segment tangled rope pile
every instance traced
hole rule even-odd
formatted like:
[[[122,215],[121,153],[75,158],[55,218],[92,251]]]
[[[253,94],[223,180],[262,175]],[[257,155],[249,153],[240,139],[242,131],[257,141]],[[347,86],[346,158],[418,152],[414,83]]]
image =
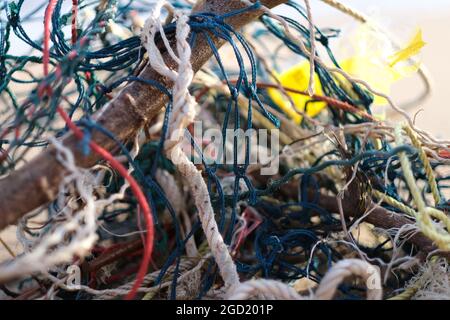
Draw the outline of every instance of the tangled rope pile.
[[[310,0],[302,5],[294,1],[205,0],[194,4],[190,1],[73,1],[69,7],[61,0],[44,0],[44,37],[34,41],[25,30],[28,22],[40,15],[39,8],[26,15],[23,8],[25,0],[1,4],[0,43],[0,91],[2,102],[0,120],[0,188],[5,191],[0,202],[0,228],[17,222],[17,240],[24,249],[16,253],[5,241],[1,241],[12,257],[0,263],[0,288],[7,298],[34,299],[200,299],[204,298],[237,299],[375,299],[427,297],[449,298],[430,283],[426,265],[449,259],[450,225],[447,196],[450,141],[437,139],[416,127],[411,117],[383,92],[342,69],[330,46],[340,36],[337,30],[316,27]],[[291,88],[279,77],[286,61],[306,61],[304,88],[301,79]],[[374,96],[382,96],[405,121],[397,124],[379,120],[372,110]],[[369,19],[335,0],[324,1],[364,23]],[[19,40],[31,50],[24,55],[14,55],[11,43]],[[270,8],[283,3],[290,16],[275,14]],[[427,80],[425,68],[418,68],[423,80]],[[33,161],[32,149],[41,152]],[[322,105],[324,110],[311,112]]]

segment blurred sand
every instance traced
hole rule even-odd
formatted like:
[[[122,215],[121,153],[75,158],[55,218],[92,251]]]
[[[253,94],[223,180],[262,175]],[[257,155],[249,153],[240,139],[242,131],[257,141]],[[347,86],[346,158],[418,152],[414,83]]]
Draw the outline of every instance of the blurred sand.
[[[448,121],[450,114],[450,107],[446,94],[450,92],[450,67],[449,52],[450,48],[448,30],[450,30],[450,1],[432,0],[428,1],[412,0],[383,1],[365,0],[343,0],[344,3],[351,5],[363,12],[370,14],[375,12],[374,16],[378,21],[385,22],[394,35],[406,31],[413,32],[417,26],[423,30],[423,37],[426,44],[421,53],[422,63],[428,68],[433,80],[433,93],[430,99],[422,105],[407,111],[411,116],[420,109],[424,109],[416,116],[416,124],[439,138],[450,138],[450,128]],[[352,19],[332,8],[324,8],[325,4],[312,0],[313,6],[317,13],[316,22],[321,27],[332,27],[343,28],[353,24]],[[394,86],[392,96],[397,103],[409,101],[415,97],[423,90],[423,86],[418,76],[414,76],[400,82]]]

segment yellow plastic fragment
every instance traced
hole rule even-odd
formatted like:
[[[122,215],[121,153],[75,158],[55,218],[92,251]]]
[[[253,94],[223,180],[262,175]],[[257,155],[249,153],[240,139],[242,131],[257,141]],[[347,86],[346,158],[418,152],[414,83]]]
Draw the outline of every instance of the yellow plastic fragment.
[[[426,43],[423,40],[422,36],[422,32],[419,28],[415,35],[411,40],[409,44],[403,49],[397,52],[390,57],[390,64],[389,62],[390,67],[392,67],[396,64],[401,61],[407,60],[420,52],[420,49],[424,47]]]
[[[419,67],[418,63],[409,63],[409,59],[418,54],[425,44],[422,37],[422,32],[419,28],[410,41],[401,49],[393,53],[385,38],[377,38],[378,35],[369,24],[362,24],[354,33],[349,41],[353,43],[354,53],[350,58],[338,62],[342,69],[352,76],[366,81],[372,88],[389,96],[393,84],[397,81],[410,75],[417,71]],[[301,123],[303,116],[297,112],[306,110],[306,115],[313,117],[320,113],[327,105],[323,102],[311,102],[311,97],[304,95],[289,92],[288,95],[294,103],[294,108],[285,94],[278,89],[271,88],[267,90],[271,99],[296,123]],[[310,76],[309,61],[305,60],[280,74],[276,74],[277,79],[283,87],[303,91],[307,91]],[[357,98],[351,86],[341,75],[334,75],[341,86],[351,96]],[[322,86],[318,77],[315,72],[315,85],[314,90],[316,94],[323,95]],[[388,103],[383,97],[375,96],[373,106],[383,106]],[[375,116],[381,120],[385,117],[383,108],[379,107],[372,110]]]
[[[294,103],[295,109],[292,108],[290,101],[286,98],[285,94],[278,89],[271,89],[273,88],[267,90],[270,97],[284,112],[287,115],[297,124],[301,123],[303,116],[295,110],[305,111],[306,103],[312,99],[307,95],[298,94],[290,92],[287,93]],[[307,91],[310,76],[309,65],[309,61],[303,61],[280,75],[275,75],[283,87],[289,88],[302,91]],[[327,105],[323,102],[310,102],[307,106],[306,114],[312,117],[316,116]],[[317,74],[314,74],[315,85],[314,88],[314,92],[319,95],[323,95],[322,88]]]

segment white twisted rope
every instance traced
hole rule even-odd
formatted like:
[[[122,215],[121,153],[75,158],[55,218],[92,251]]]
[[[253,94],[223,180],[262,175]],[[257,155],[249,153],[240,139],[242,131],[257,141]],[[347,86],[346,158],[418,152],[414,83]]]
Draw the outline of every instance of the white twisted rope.
[[[306,299],[331,300],[334,296],[338,286],[344,279],[352,275],[361,277],[366,284],[367,288],[367,300],[382,300],[381,278],[377,269],[372,265],[362,260],[356,259],[346,259],[338,262],[331,268],[322,280],[314,295],[310,297],[305,297],[300,295],[291,287],[286,284],[277,281],[264,279],[252,280],[242,283],[233,290],[230,290],[228,298],[231,300],[245,300],[254,297],[270,297],[271,299],[290,300],[302,300]]]
[[[150,17],[146,21],[143,31],[143,42],[150,58],[149,63],[157,72],[173,81],[173,110],[169,123],[169,138],[165,143],[165,153],[176,166],[179,173],[185,178],[194,199],[209,246],[218,266],[226,287],[231,287],[239,284],[239,278],[236,267],[219,231],[214,215],[207,187],[200,172],[182,151],[179,145],[185,128],[193,121],[196,115],[196,102],[190,94],[188,89],[192,81],[194,73],[190,62],[191,54],[191,49],[187,40],[190,30],[188,23],[188,16],[181,13],[173,13],[177,19],[176,38],[176,54],[170,46],[165,35],[160,18],[162,7],[171,8],[165,1],[159,1]],[[160,33],[167,50],[173,60],[179,65],[176,71],[169,68],[166,64],[155,42],[155,34]]]
[[[362,260],[356,259],[346,259],[340,261],[334,265],[324,277],[315,293],[315,299],[324,300],[328,300],[332,299],[340,283],[346,278],[350,276],[358,276],[366,283],[367,289],[367,300],[379,300],[382,298],[381,279],[379,272],[374,266]]]
[[[281,282],[273,280],[263,279],[259,279],[257,280],[250,280],[242,283],[233,291],[229,297],[230,300],[246,300],[252,297],[270,297],[275,299],[284,300],[301,300],[305,298],[300,295],[291,287]]]

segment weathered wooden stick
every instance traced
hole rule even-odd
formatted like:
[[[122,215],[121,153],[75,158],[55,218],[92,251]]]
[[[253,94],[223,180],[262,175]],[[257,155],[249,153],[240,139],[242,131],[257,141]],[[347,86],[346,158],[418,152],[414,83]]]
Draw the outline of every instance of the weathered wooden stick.
[[[66,172],[64,167],[56,160],[54,148],[50,147],[22,168],[12,173],[0,181],[0,230],[13,223],[27,213],[55,199],[61,181]],[[135,135],[139,128],[152,119],[167,104],[167,97],[155,88],[140,82],[133,82],[128,85],[109,103],[102,108],[95,116],[96,121],[102,126],[111,132],[121,141],[126,141]],[[193,12],[207,12],[222,14],[246,7],[240,0],[203,0],[196,4]],[[79,148],[78,141],[70,132],[63,139],[64,145],[73,151],[78,167],[92,167],[100,158],[92,152],[89,156],[84,156]],[[195,46],[192,50],[192,66],[196,73],[209,59],[212,55],[211,49],[204,37],[199,34]],[[262,15],[262,10],[253,10],[225,19],[235,30],[240,28]],[[167,87],[171,86],[170,81],[160,75],[147,65],[140,74],[140,78],[156,81]],[[92,139],[103,148],[110,150],[114,148],[115,143],[100,133],[92,132]],[[261,3],[270,8],[286,2],[286,0],[262,0]],[[174,62],[166,52],[163,56],[170,68],[177,67]],[[217,48],[221,46],[224,42],[210,34]]]
[[[379,228],[386,229],[390,229],[394,228],[398,229],[407,224],[411,224],[415,223],[404,215],[390,211],[373,203],[372,201],[368,201],[365,210],[371,210],[370,214],[365,217],[363,221],[370,223]],[[346,217],[357,217],[362,214],[355,203],[358,199],[359,196],[354,194],[346,193],[344,198],[342,201],[343,211]],[[422,251],[427,254],[437,249],[433,242],[423,234],[419,232],[407,240],[412,244],[413,244]],[[337,213],[338,209],[336,197],[324,195],[320,195],[318,201],[319,206],[328,211]],[[449,254],[443,253],[444,256],[449,257]]]

